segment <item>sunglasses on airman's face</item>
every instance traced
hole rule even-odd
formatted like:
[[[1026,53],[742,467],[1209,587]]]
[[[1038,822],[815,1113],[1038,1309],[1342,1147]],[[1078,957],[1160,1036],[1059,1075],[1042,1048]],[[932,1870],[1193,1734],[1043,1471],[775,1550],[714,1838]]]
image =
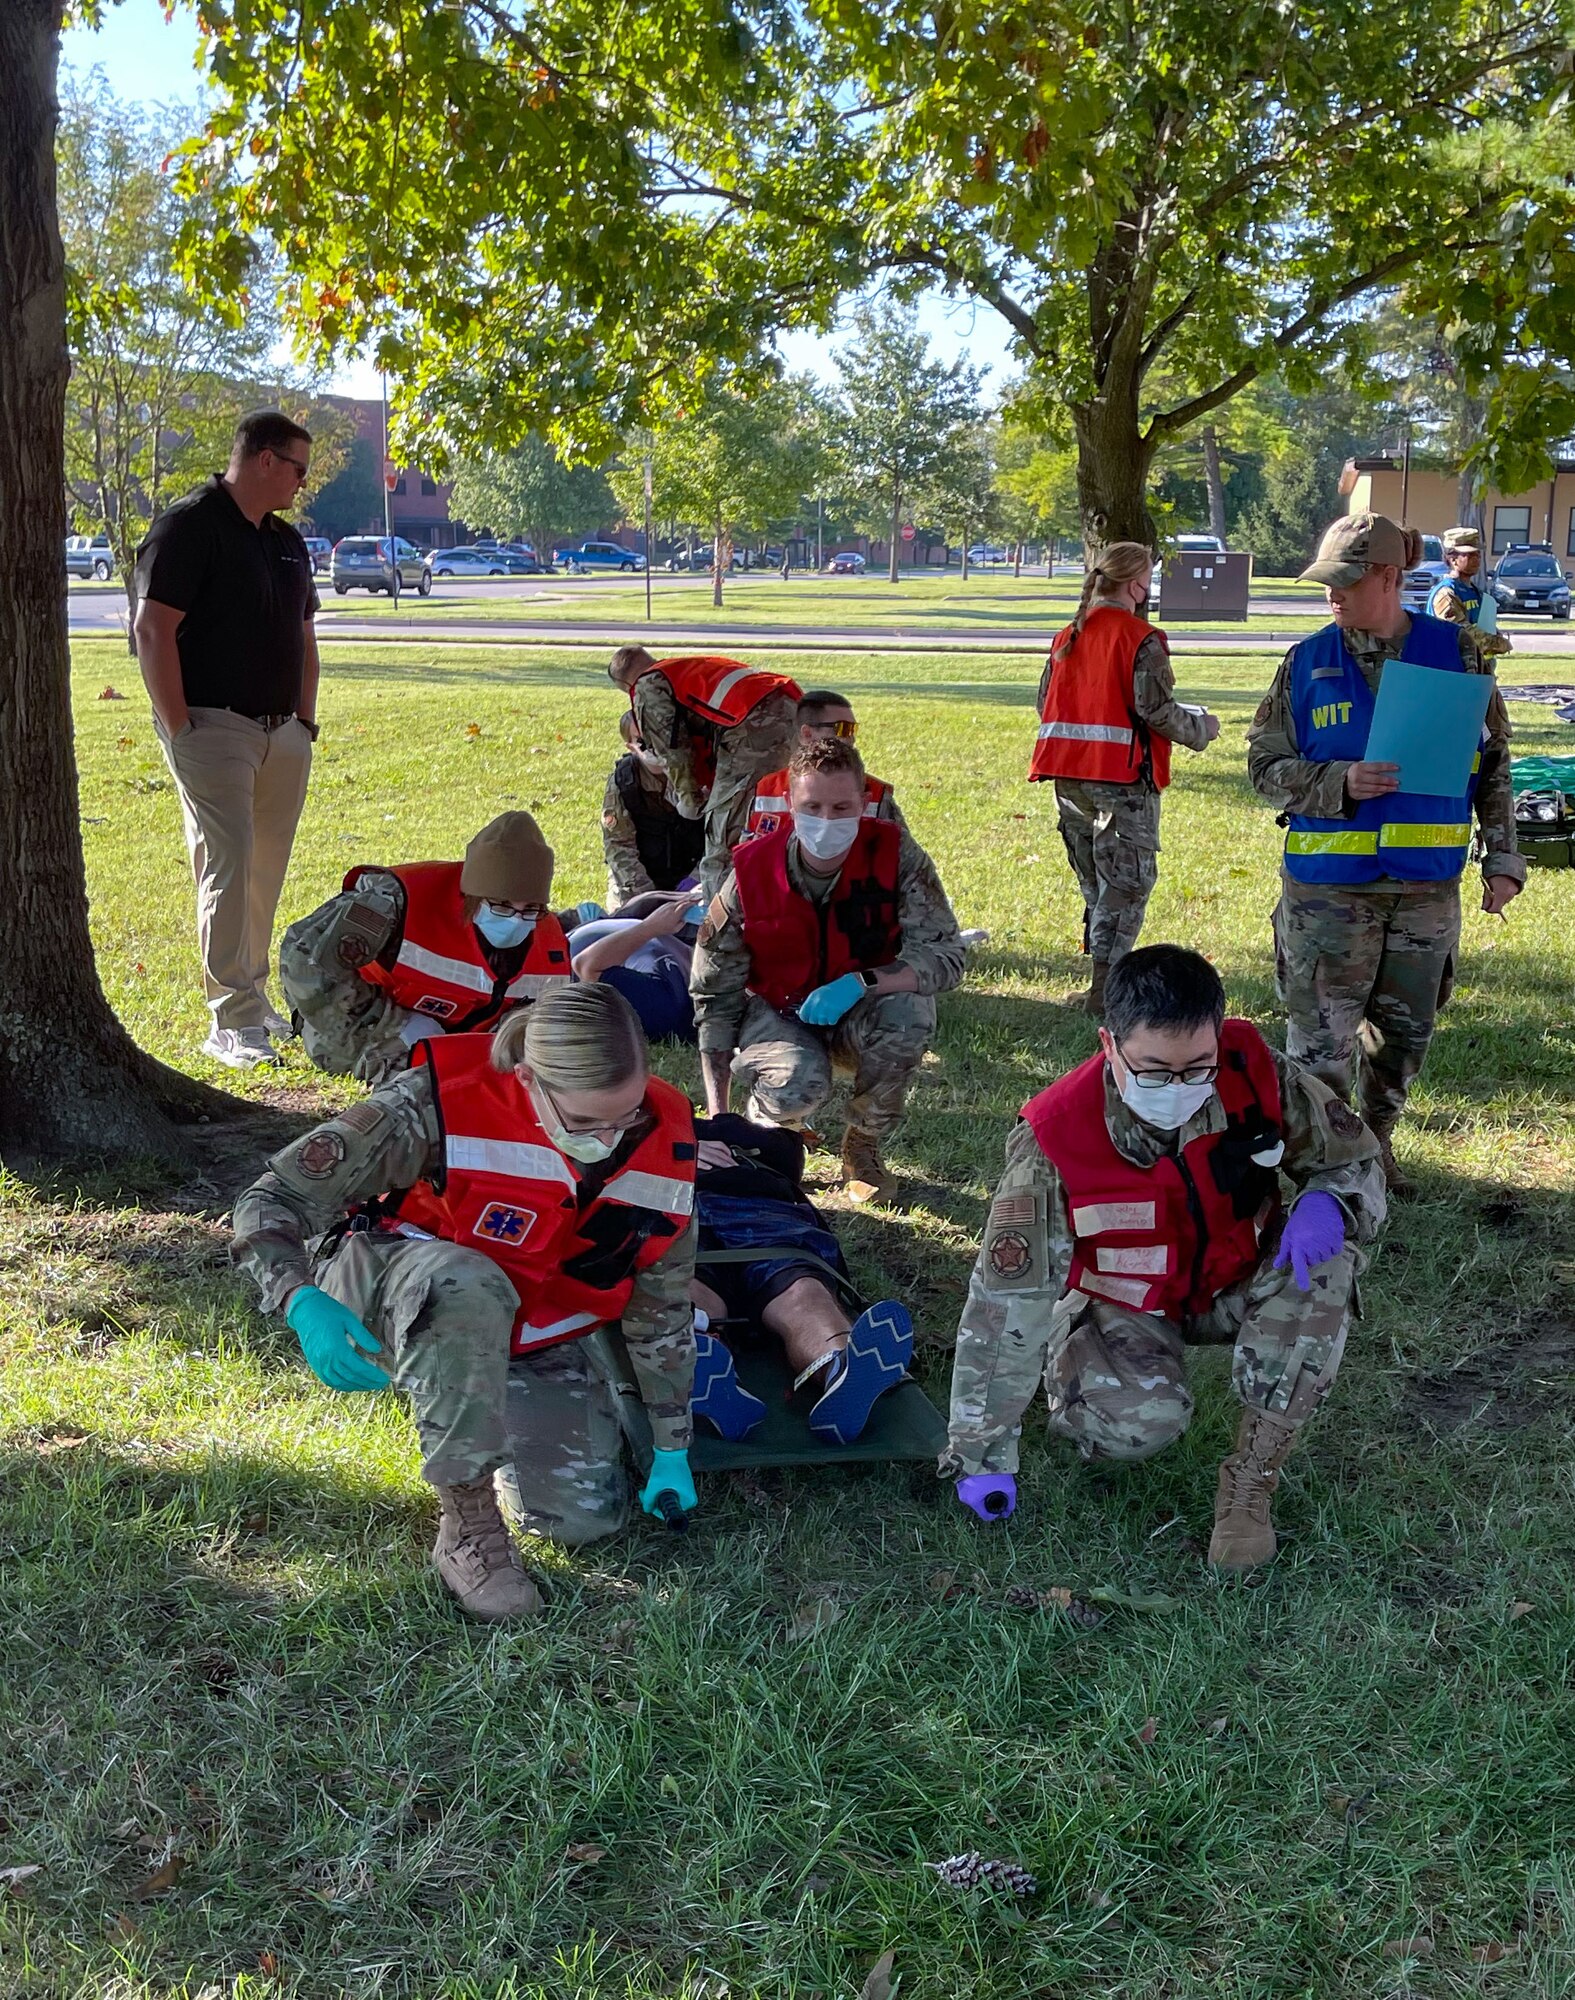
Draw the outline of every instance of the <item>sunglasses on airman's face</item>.
[[[857,737],[858,726],[855,720],[849,719],[817,723],[810,725],[816,732],[844,740],[853,740]]]

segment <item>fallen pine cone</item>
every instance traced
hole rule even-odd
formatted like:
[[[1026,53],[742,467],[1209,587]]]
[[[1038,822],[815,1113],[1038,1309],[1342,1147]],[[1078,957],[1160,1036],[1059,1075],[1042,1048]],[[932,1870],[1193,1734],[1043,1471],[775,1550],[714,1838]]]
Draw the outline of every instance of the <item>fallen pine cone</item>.
[[[1025,1610],[1062,1610],[1079,1630],[1095,1630],[1105,1622],[1107,1614],[1062,1586],[1040,1589],[1024,1585],[1013,1585],[1006,1591],[1004,1601],[1010,1608]]]
[[[1037,1892],[1037,1879],[1026,1869],[1013,1862],[1000,1859],[986,1859],[976,1850],[927,1865],[949,1886],[965,1889],[1000,1888],[1017,1897],[1031,1897]]]

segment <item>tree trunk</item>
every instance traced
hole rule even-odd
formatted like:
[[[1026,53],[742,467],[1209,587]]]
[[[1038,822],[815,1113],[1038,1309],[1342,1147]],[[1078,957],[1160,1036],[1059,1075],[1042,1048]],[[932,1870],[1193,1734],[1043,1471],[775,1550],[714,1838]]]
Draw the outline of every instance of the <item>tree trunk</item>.
[[[892,512],[891,516],[888,579],[893,585],[899,582],[899,559],[902,492],[900,480],[894,477],[892,489]]]
[[[0,584],[0,895],[0,1155],[13,1165],[66,1156],[182,1162],[189,1156],[174,1122],[242,1110],[241,1104],[158,1065],[135,1047],[109,1008],[97,975],[90,938],[70,705],[65,585],[60,557],[65,531],[64,402],[67,373],[64,258],[57,220],[54,153],[61,0],[8,0],[0,9],[0,496],[10,540]]]
[[[1200,432],[1207,494],[1209,532],[1218,538],[1223,548],[1226,541],[1225,489],[1222,473],[1217,432],[1213,423],[1205,423]]]
[[[719,517],[714,526],[712,574],[713,578],[713,606],[719,608],[723,605],[723,586],[724,568],[731,563],[731,540],[725,534]]]
[[[1146,483],[1153,447],[1141,434],[1135,382],[1127,395],[1117,395],[1109,390],[1102,399],[1072,407],[1078,455],[1076,478],[1086,561],[1092,561],[1106,544],[1122,540],[1138,542],[1157,550],[1157,535],[1146,501]]]
[[[1014,580],[1020,580],[1021,576],[1024,551],[1024,543],[1019,539],[1013,543],[1014,553]]]
[[[966,584],[970,575],[970,542],[968,532],[965,525],[962,544],[961,581]]]

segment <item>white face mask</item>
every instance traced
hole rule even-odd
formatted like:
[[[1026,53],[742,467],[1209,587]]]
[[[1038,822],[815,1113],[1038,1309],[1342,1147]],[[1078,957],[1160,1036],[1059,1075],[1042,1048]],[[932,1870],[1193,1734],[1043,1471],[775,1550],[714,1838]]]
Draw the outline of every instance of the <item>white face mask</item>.
[[[543,1095],[526,1086],[542,1129],[552,1146],[567,1158],[581,1164],[595,1164],[607,1160],[626,1137],[622,1131],[611,1143],[588,1133],[571,1133],[564,1128],[549,1102],[545,1102]]]
[[[517,946],[530,937],[537,923],[536,917],[494,911],[487,903],[481,903],[473,919],[475,926],[489,943],[500,950]]]
[[[860,820],[858,815],[832,820],[796,811],[793,815],[795,834],[802,848],[812,857],[821,861],[838,860],[848,853],[857,836]]]
[[[1139,1085],[1128,1070],[1118,1086],[1122,1101],[1143,1122],[1161,1130],[1178,1130],[1200,1111],[1213,1095],[1215,1087],[1212,1082],[1197,1084],[1170,1083],[1158,1086]]]

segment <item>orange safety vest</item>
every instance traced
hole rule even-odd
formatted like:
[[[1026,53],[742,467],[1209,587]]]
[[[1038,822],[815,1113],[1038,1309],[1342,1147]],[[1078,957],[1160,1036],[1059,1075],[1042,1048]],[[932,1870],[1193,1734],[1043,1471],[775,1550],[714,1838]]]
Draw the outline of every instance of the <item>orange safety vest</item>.
[[[786,767],[757,780],[745,837],[753,838],[770,833],[791,822],[789,803],[789,775]],[[864,817],[870,819],[888,819],[892,816],[887,804],[892,798],[892,787],[877,778],[866,775]]]
[[[512,1007],[533,1001],[556,982],[573,978],[568,943],[555,915],[541,914],[529,939],[521,969],[508,979],[496,975],[484,954],[482,940],[465,915],[460,862],[429,862],[381,869],[358,864],[345,875],[343,888],[350,891],[365,872],[391,873],[402,883],[406,902],[404,925],[395,962],[386,967],[374,960],[358,968],[360,978],[388,994],[397,1005],[442,1021],[450,1033],[477,1032],[492,1027]]]
[[[512,1339],[515,1353],[561,1343],[622,1315],[640,1272],[659,1261],[686,1230],[693,1212],[696,1156],[692,1107],[683,1093],[657,1077],[649,1078],[645,1099],[651,1126],[604,1163],[589,1166],[571,1162],[550,1143],[518,1078],[490,1066],[490,1036],[466,1035],[419,1043],[412,1063],[429,1067],[443,1136],[443,1159],[430,1176],[382,1207],[386,1226],[425,1232],[487,1255],[508,1275],[520,1302]]]
[[[1052,668],[1030,771],[1030,781],[1060,778],[1135,784],[1147,768],[1157,789],[1169,785],[1171,742],[1141,724],[1134,710],[1134,664],[1141,645],[1153,633],[1166,645],[1164,633],[1135,614],[1110,605],[1090,609],[1078,634],[1069,625],[1056,635],[1051,651]]]
[[[751,965],[748,988],[783,1013],[796,1008],[812,990],[851,971],[876,970],[895,961],[901,948],[897,867],[902,834],[894,822],[860,819],[857,835],[829,896],[819,905],[793,888],[785,865],[792,824],[762,838],[745,841],[733,850],[733,868]]]
[[[1222,1023],[1217,1091],[1228,1117],[1225,1131],[1203,1135],[1145,1170],[1118,1151],[1105,1123],[1105,1057],[1096,1055],[1030,1101],[1022,1113],[1061,1178],[1067,1215],[1075,1240],[1067,1289],[1150,1313],[1177,1317],[1205,1314],[1218,1295],[1253,1274],[1260,1260],[1260,1239],[1280,1212],[1277,1166],[1284,1153],[1279,1082],[1271,1051],[1255,1027],[1241,1019]]]
[[[750,666],[728,656],[697,655],[662,659],[645,671],[660,673],[671,685],[677,702],[713,728],[728,728],[740,724],[756,706],[770,695],[783,692],[797,702],[803,690],[790,678]]]

